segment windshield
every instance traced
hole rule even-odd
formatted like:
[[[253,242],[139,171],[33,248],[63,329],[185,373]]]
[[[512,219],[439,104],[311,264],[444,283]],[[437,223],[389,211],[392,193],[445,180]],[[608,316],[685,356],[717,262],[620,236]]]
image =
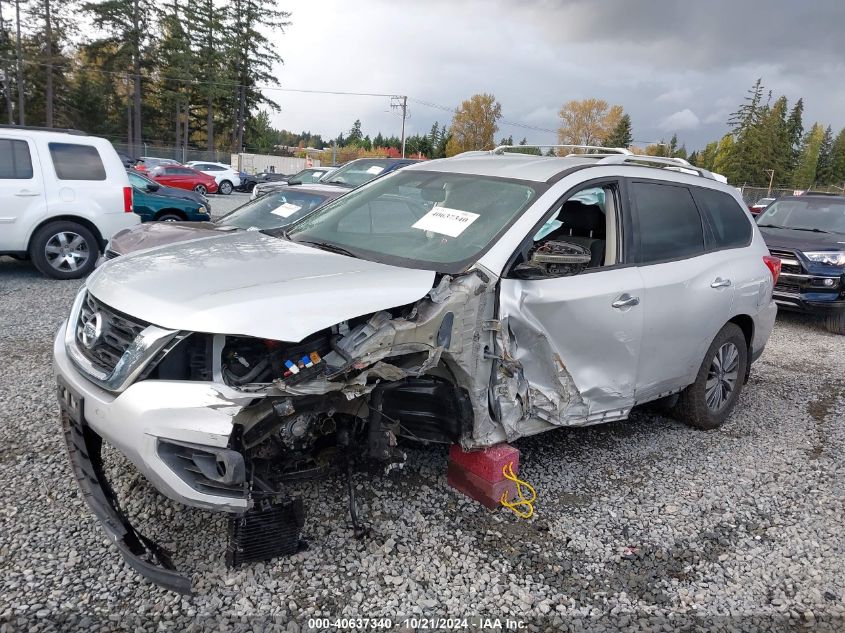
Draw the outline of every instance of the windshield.
[[[151,184],[154,182],[146,178],[137,173],[135,173],[131,172],[127,172],[130,182],[132,186],[139,189],[144,190]]]
[[[759,216],[758,225],[764,227],[772,227],[792,229],[813,230],[836,233],[845,233],[845,199],[807,199],[805,200],[783,200],[774,202]]]
[[[383,173],[389,165],[384,159],[357,159],[346,164],[326,176],[321,182],[332,184],[339,184],[353,188],[364,184],[374,179]]]
[[[281,228],[303,217],[322,204],[329,196],[301,191],[283,190],[269,193],[236,209],[216,222],[220,226],[236,227],[242,229],[256,229],[260,230]]]
[[[290,181],[298,182],[303,184],[314,183],[318,182],[328,171],[324,169],[313,169],[309,168],[301,171],[290,177]]]
[[[524,181],[479,176],[428,171],[404,171],[400,170],[367,186],[344,195],[298,223],[288,232],[292,240],[332,246],[363,258],[393,264],[401,264],[447,272],[458,272],[474,261],[538,195],[541,185]]]

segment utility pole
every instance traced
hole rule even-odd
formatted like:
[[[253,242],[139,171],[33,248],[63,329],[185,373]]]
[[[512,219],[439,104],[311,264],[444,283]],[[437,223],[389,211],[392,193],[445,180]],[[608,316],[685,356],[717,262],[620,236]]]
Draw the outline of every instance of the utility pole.
[[[402,120],[401,143],[401,153],[403,159],[405,156],[405,122],[408,115],[407,101],[408,97],[406,96],[395,96],[391,98],[391,107],[392,109],[401,111]]]
[[[24,90],[22,66],[21,32],[20,11],[20,0],[15,0],[16,20],[16,34],[17,40],[16,44],[17,84],[19,112],[19,125],[24,126],[25,124]]]
[[[771,176],[770,177],[769,184],[767,193],[767,197],[771,197],[771,192],[773,184],[774,170],[770,169],[767,169],[763,171],[767,173]]]

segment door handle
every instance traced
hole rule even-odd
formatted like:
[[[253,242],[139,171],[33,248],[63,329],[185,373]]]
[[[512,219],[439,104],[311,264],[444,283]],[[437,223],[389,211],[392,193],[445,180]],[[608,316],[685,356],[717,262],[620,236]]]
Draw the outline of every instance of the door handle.
[[[622,309],[628,307],[632,307],[638,305],[640,301],[639,297],[633,297],[626,293],[625,293],[616,300],[611,304],[613,308],[618,309]]]
[[[710,284],[711,288],[717,288],[728,287],[732,285],[731,279],[725,279],[718,277]]]
[[[39,192],[29,190],[25,189],[23,189],[13,195],[20,197],[32,197],[40,195]]]

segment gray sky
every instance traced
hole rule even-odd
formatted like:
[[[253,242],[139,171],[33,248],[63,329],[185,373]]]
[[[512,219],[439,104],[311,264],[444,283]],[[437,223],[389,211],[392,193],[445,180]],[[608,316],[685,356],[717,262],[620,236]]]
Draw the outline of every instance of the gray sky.
[[[291,0],[281,4],[294,15],[286,34],[273,36],[285,64],[277,68],[280,85],[287,88],[400,94],[452,108],[476,92],[492,92],[502,105],[504,120],[557,130],[559,107],[568,100],[595,97],[622,105],[632,117],[635,141],[651,142],[677,134],[692,150],[720,137],[727,129],[726,120],[758,76],[776,97],[785,93],[791,106],[800,95],[805,99],[805,128],[817,120],[838,130],[845,126],[845,0],[567,0],[455,0],[389,1]],[[283,108],[272,116],[274,126],[296,131],[309,130],[329,138],[348,131],[356,117],[361,119],[365,133],[400,133],[400,118],[390,112],[388,98],[317,95],[267,91]],[[407,133],[426,132],[435,120],[448,124],[452,114],[412,102]],[[530,142],[556,142],[555,134],[501,124],[498,136],[527,137]]]

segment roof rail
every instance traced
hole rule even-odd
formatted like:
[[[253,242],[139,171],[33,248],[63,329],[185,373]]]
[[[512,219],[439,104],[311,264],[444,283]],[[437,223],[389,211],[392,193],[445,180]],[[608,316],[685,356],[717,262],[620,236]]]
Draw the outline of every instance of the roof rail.
[[[35,126],[0,124],[0,129],[22,130],[33,131],[44,131],[77,135],[84,136],[88,136],[87,133],[79,130],[67,128],[55,128],[39,126]]]
[[[600,159],[597,164],[607,165],[616,164],[641,164],[641,166],[656,167],[687,173],[714,180],[717,180],[711,172],[705,169],[694,166],[682,159],[677,159],[665,157],[658,157],[642,155],[613,155]]]
[[[530,145],[501,145],[490,151],[491,154],[500,155],[506,153],[505,150],[512,149],[522,149],[533,148],[537,149],[544,148],[550,148],[596,150],[603,154],[622,155],[630,155],[633,153],[624,148],[606,147],[587,145],[568,144],[546,145],[528,144]]]

